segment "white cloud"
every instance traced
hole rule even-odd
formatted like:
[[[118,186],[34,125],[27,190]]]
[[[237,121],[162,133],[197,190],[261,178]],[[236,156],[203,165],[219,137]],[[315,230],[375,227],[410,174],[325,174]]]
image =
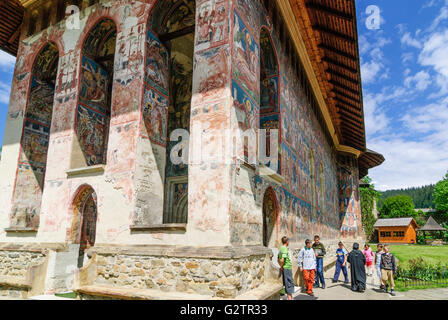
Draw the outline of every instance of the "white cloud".
[[[383,67],[384,66],[380,63],[374,61],[370,61],[370,62],[363,63],[361,66],[361,71],[363,83],[368,84],[373,82],[377,80],[377,76],[380,71]]]
[[[15,63],[16,59],[11,55],[1,50],[0,51],[0,69],[3,71],[9,71],[14,68]]]
[[[433,33],[424,43],[423,48],[420,54],[418,59],[419,63],[423,66],[427,66],[432,67],[436,74],[436,83],[440,86],[441,90],[440,94],[444,94],[448,93],[448,29],[443,32],[437,33]]]
[[[415,87],[418,91],[422,91],[426,90],[431,83],[431,79],[429,73],[428,73],[424,71],[419,72],[413,76],[408,76],[405,80],[405,86],[409,88],[412,86],[416,86]]]
[[[407,62],[411,62],[413,60],[414,56],[415,55],[411,52],[407,52],[402,54],[402,64],[406,64]]]
[[[409,32],[406,32],[401,38],[401,42],[403,45],[407,45],[411,47],[420,48],[421,48],[422,45],[421,44],[417,39],[413,38]]]
[[[442,7],[440,13],[433,22],[429,30],[434,30],[438,27],[441,22],[447,19],[448,19],[448,7]]]
[[[359,48],[362,62],[361,67],[361,73],[363,84],[369,84],[379,80],[380,79],[387,79],[389,70],[385,68],[384,61],[384,55],[382,49],[388,44],[392,42],[381,35],[383,33],[379,32],[380,33],[375,33],[375,37],[368,40],[365,36],[359,36]]]
[[[370,170],[369,175],[377,182],[376,187],[380,190],[396,189],[414,186],[420,186],[435,183],[443,178],[448,169],[448,145],[434,143],[430,140],[416,141],[401,138],[393,137],[389,139],[379,139],[369,141],[369,147],[382,153],[386,159],[385,163],[379,167]]]
[[[382,153],[385,157],[386,161],[381,167],[370,170],[369,174],[377,183],[376,187],[381,190],[393,189],[414,186],[420,186],[435,183],[441,179],[448,170],[448,98],[444,98],[434,103],[424,106],[420,106],[409,109],[407,114],[403,116],[401,120],[403,124],[401,136],[393,135],[374,138],[368,141],[369,147]]]
[[[0,82],[0,104],[9,104],[10,94],[10,86],[7,85],[2,82]]]

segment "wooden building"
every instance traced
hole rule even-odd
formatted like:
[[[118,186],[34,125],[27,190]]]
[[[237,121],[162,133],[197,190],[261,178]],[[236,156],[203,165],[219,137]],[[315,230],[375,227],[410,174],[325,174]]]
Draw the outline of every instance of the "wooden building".
[[[416,238],[418,226],[413,218],[394,218],[390,219],[378,219],[374,226],[378,230],[379,240],[380,243],[402,243],[413,244],[417,242]]]

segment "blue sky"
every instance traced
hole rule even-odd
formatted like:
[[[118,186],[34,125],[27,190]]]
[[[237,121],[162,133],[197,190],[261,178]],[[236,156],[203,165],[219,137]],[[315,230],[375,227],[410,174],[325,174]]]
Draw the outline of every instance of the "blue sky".
[[[364,103],[368,147],[386,156],[386,162],[380,167],[370,170],[370,174],[377,188],[381,190],[424,185],[436,182],[441,179],[448,170],[448,0],[357,0],[359,40],[362,69]],[[14,58],[0,50],[0,143],[2,143],[14,64]],[[366,8],[370,5],[375,5],[380,9],[381,21],[380,30],[369,30],[366,26],[367,15]]]
[[[443,178],[448,169],[448,0],[357,0],[359,40],[363,86],[364,105],[368,147],[383,154],[387,161],[380,167],[370,170],[370,174],[377,188],[381,190],[422,185],[434,183]],[[379,30],[369,30],[366,26],[366,9],[370,4],[379,7],[382,20]]]

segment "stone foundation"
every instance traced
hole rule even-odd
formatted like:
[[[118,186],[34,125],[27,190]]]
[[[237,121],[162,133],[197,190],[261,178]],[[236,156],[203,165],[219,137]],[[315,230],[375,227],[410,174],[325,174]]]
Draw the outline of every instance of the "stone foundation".
[[[9,277],[26,278],[28,267],[32,265],[36,265],[41,264],[44,260],[46,256],[42,253],[37,252],[17,251],[0,251],[0,277]]]
[[[103,255],[99,254],[97,258],[98,276],[94,284],[137,289],[154,289],[169,292],[177,292],[194,293],[213,297],[232,298],[257,287],[264,282],[265,265],[266,255],[231,260],[177,258],[167,257],[119,255]]]

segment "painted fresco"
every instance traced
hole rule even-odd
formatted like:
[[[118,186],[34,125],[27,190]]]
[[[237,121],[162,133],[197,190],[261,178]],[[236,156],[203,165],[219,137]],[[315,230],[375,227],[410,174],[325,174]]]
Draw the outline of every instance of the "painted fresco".
[[[108,129],[108,124],[110,115],[109,104],[109,73],[97,63],[91,59],[84,56],[82,59],[82,69],[79,96],[79,103],[77,111],[76,126],[76,130],[79,142],[85,158],[87,165],[90,166],[101,164],[105,164]]]
[[[33,74],[31,80],[31,85],[25,117],[18,171],[17,174],[11,219],[11,227],[36,228],[39,224],[39,218],[47,161],[47,157],[52,119],[55,86],[59,54],[55,45],[50,43],[45,45],[37,57],[33,66]]]
[[[229,29],[229,20],[228,0],[202,0],[198,5],[198,15],[197,19],[198,23],[196,39],[196,46],[197,50],[200,50],[221,45],[227,42]]]
[[[260,4],[256,1],[250,0],[235,0],[235,7],[241,17],[245,19],[246,24],[251,31],[252,34],[258,39],[259,36],[257,28],[260,24],[260,14],[254,14],[259,13],[261,8]]]
[[[110,82],[108,71],[104,69],[101,65],[88,57],[82,57],[81,76],[79,98],[80,102],[105,113],[108,108],[108,94],[109,80]]]
[[[259,111],[257,105],[251,97],[247,95],[245,91],[240,87],[238,83],[234,80],[232,84],[233,101],[237,116],[238,127],[244,131],[250,129],[257,129],[259,126],[258,121]]]
[[[185,129],[189,129],[190,123],[190,115],[192,92],[193,66],[194,34],[190,34],[171,41],[170,70],[171,70],[170,81],[170,94],[169,117],[169,134],[174,130],[181,128]]]
[[[145,129],[144,136],[148,138],[152,141],[163,146],[167,145],[166,144],[167,138],[167,120],[168,100],[163,96],[156,91],[149,89],[145,91],[142,119],[143,123]]]
[[[35,62],[33,66],[33,81],[43,81],[54,85],[58,68],[59,55],[57,52],[58,50],[55,44],[51,43],[46,44],[37,57]]]
[[[168,1],[158,1],[152,13],[149,23],[150,28],[153,30],[158,30],[159,35],[175,32],[195,25],[195,7],[196,5],[194,0],[170,0]]]
[[[258,63],[259,59],[259,48],[254,38],[247,28],[245,24],[236,11],[234,12],[234,34],[233,59],[233,78],[239,82],[240,84],[258,104],[259,101]]]
[[[152,32],[148,30],[147,35],[147,45],[146,66],[145,79],[148,84],[158,90],[164,95],[168,95],[169,81],[169,55],[167,50],[163,44],[160,41]]]
[[[169,137],[174,130],[181,129],[190,130],[190,121],[193,79],[193,60],[195,45],[195,34],[194,30],[196,13],[196,2],[191,0],[185,1],[175,1],[159,1],[152,11],[148,22],[146,67],[145,74],[146,83],[143,112],[143,120],[148,138],[153,142],[166,148],[165,183],[165,204],[164,221],[168,223],[186,222],[187,216],[188,202],[179,202],[183,194],[188,193],[188,164],[173,165],[170,158],[173,147],[177,145],[178,141],[169,141]],[[217,11],[213,11],[216,2],[208,6],[202,1],[204,12],[211,8],[210,16],[204,14],[202,23],[207,25],[207,31],[203,28],[203,37],[199,40],[202,44],[222,41],[222,37],[219,33],[225,31],[225,19],[221,22],[223,15],[228,10],[216,7]],[[210,26],[209,18],[217,22],[216,26]],[[191,30],[188,34],[181,30]],[[161,39],[169,39],[162,43]],[[222,77],[218,69],[218,77]],[[220,58],[219,54],[216,59]]]
[[[116,40],[117,36],[117,31],[114,22],[109,19],[103,19],[98,22],[90,31],[83,44],[82,52],[79,90],[77,112],[75,122],[75,126],[80,148],[84,156],[85,162],[88,166],[106,164],[107,149],[109,132],[109,125],[111,113],[112,91],[112,82],[114,70]]]
[[[261,114],[278,113],[279,111],[279,101],[278,97],[279,87],[279,81],[278,77],[272,77],[268,78],[263,76],[261,83],[261,93],[260,110]]]
[[[206,100],[219,99],[223,94],[222,90],[225,89],[228,82],[229,74],[228,76],[229,64],[229,51],[228,46],[222,46],[206,50],[205,50],[195,54],[195,68],[194,72],[195,78],[195,85],[194,92],[197,93],[194,98],[196,103],[200,103]]]
[[[357,198],[357,178],[353,176],[350,170],[343,166],[339,170],[339,217],[341,225],[341,230],[343,237],[352,237],[357,235],[361,227],[361,217],[359,216],[360,208],[359,196]],[[352,170],[356,170],[354,167]]]
[[[94,28],[90,30],[89,34],[86,39],[83,46],[83,54],[88,56],[92,58],[95,57],[109,57],[113,56],[115,52],[116,40],[116,29],[115,24],[112,20],[108,19],[104,19],[97,23]],[[111,71],[113,70],[114,63],[114,59],[108,59],[103,61],[105,68]]]
[[[251,84],[254,83],[247,63],[242,54],[238,55],[238,47],[243,52],[247,47],[245,39],[255,39],[260,35],[260,80],[256,82],[259,89],[259,128],[277,128],[281,130],[281,174],[285,181],[281,187],[262,177],[256,176],[254,181],[256,190],[255,199],[261,211],[263,202],[262,196],[268,187],[273,187],[280,205],[281,216],[278,222],[279,233],[297,241],[313,237],[317,232],[325,239],[337,239],[340,235],[342,221],[339,216],[338,197],[338,180],[336,158],[328,143],[299,82],[296,73],[291,64],[291,59],[285,54],[284,45],[279,41],[278,30],[275,30],[265,10],[259,11],[257,1],[249,0],[235,0],[234,28],[233,78],[242,91],[252,95]],[[246,115],[242,112],[241,101],[233,83],[235,113],[240,126],[247,127]],[[232,215],[237,217],[245,213],[232,205]],[[233,239],[233,241],[248,243],[249,237],[242,239]],[[312,149],[314,156],[314,164],[312,164],[309,156]],[[243,65],[244,73],[238,72]],[[244,235],[233,230],[233,234]],[[260,16],[251,12],[261,12]],[[352,221],[348,217],[347,224]],[[235,190],[234,198],[238,196]],[[249,37],[244,34],[245,29]]]

